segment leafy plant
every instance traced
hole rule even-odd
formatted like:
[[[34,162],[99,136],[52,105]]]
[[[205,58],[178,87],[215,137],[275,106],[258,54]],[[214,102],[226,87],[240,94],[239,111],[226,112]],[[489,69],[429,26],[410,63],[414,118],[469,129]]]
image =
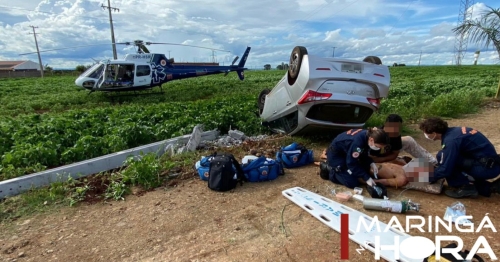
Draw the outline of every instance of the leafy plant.
[[[119,180],[113,180],[106,189],[105,196],[106,199],[112,199],[117,201],[120,200],[124,200],[124,196],[130,193],[130,189],[123,181]]]
[[[142,186],[146,190],[160,186],[162,184],[162,180],[160,178],[160,174],[162,170],[162,167],[155,153],[144,154],[141,152],[138,160],[133,157],[128,157],[124,164],[128,167],[121,173],[122,175],[123,183],[128,183],[134,185],[138,185]]]

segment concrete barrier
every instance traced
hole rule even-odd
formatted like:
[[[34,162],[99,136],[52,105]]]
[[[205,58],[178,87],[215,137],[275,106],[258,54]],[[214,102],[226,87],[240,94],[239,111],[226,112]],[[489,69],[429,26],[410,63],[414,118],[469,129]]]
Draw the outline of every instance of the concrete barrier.
[[[197,140],[202,141],[209,141],[217,139],[219,132],[214,130],[201,133],[201,137],[197,128],[195,126],[195,131],[193,135],[186,135],[122,151],[87,160],[28,175],[23,176],[3,181],[0,181],[0,199],[10,196],[18,195],[33,188],[38,188],[50,185],[51,183],[58,182],[67,181],[69,176],[75,179],[122,167],[126,159],[130,156],[138,157],[142,151],[145,154],[155,152],[160,156],[164,154],[167,148],[179,144],[185,144],[192,139],[192,136],[195,135]]]

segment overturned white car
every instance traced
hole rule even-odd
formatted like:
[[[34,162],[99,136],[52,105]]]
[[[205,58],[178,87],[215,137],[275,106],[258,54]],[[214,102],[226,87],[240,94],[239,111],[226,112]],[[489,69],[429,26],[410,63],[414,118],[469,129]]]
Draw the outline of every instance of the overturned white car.
[[[288,71],[272,90],[266,89],[261,92],[258,99],[259,114],[263,124],[275,132],[296,135],[314,133],[318,134],[318,131],[336,129],[341,131],[353,128],[362,128],[366,122],[379,107],[381,98],[386,98],[389,92],[390,78],[389,68],[383,65],[377,56],[368,56],[363,61],[359,61],[339,58],[325,58],[312,55],[308,55],[306,47],[296,46],[291,53]]]

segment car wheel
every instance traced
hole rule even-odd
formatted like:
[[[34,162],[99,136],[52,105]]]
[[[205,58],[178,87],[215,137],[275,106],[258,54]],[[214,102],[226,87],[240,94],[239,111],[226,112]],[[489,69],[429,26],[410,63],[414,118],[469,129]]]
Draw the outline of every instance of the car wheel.
[[[373,63],[374,64],[381,65],[382,63],[381,59],[379,57],[375,56],[368,56],[363,59],[363,62]]]
[[[270,93],[271,90],[267,89],[263,89],[265,90],[262,90],[258,97],[258,102],[259,114],[262,114],[264,107],[266,96],[266,95]]]
[[[292,51],[290,58],[288,72],[288,79],[289,83],[293,85],[299,74],[303,56],[307,54],[307,50],[305,47],[301,46],[296,46]]]

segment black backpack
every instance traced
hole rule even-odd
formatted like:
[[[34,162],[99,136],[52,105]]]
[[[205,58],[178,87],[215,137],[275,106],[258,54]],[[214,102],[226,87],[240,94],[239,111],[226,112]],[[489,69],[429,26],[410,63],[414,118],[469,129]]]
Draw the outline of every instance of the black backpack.
[[[208,186],[211,190],[225,192],[234,189],[239,181],[241,186],[243,181],[247,181],[243,171],[239,163],[232,154],[228,153],[214,153],[213,158],[210,162],[208,182]],[[236,175],[236,179],[234,179],[235,173]]]

